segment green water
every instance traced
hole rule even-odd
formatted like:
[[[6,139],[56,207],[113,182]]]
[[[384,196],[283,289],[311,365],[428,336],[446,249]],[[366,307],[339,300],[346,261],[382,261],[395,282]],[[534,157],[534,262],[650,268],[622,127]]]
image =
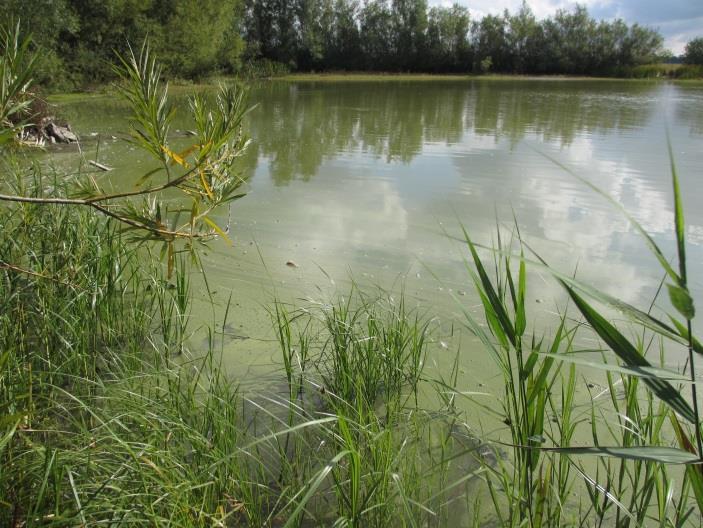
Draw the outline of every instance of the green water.
[[[240,169],[250,179],[249,194],[230,210],[234,247],[217,241],[204,254],[208,276],[221,310],[231,291],[234,304],[225,360],[236,373],[265,373],[278,361],[265,306],[274,295],[302,304],[323,303],[348,289],[351,277],[365,287],[373,285],[404,293],[436,319],[437,339],[430,361],[437,366],[448,364],[461,344],[465,390],[482,383],[490,360],[457,325],[459,309],[452,295],[471,311],[480,314],[463,262],[463,247],[446,235],[458,236],[461,222],[476,241],[490,243],[495,237],[496,219],[510,225],[514,211],[523,237],[556,268],[571,273],[578,264],[578,276],[625,300],[647,308],[662,276],[658,265],[624,217],[555,162],[561,163],[618,199],[642,224],[669,255],[674,256],[673,221],[666,134],[669,129],[684,192],[692,288],[698,299],[703,289],[703,212],[699,205],[703,192],[703,85],[610,81],[465,80],[426,82],[270,82],[251,89],[251,102],[259,105],[249,116],[248,131],[254,141]],[[110,175],[125,187],[150,168],[148,160],[119,139],[127,130],[124,106],[107,96],[60,102],[61,110],[82,137],[84,155],[116,168]],[[545,273],[535,270],[528,291],[534,317],[548,327],[564,296]],[[202,304],[193,311],[195,320],[211,321],[211,311]],[[181,118],[173,129],[186,130],[192,125]],[[228,211],[221,211],[220,222],[227,224]]]

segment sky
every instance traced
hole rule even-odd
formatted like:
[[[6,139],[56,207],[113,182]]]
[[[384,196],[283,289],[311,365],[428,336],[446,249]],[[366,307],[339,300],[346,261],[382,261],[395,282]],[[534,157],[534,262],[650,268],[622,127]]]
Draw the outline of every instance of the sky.
[[[703,36],[703,0],[582,0],[578,3],[587,6],[590,14],[597,19],[621,18],[629,23],[638,23],[659,29],[665,40],[665,46],[677,55],[683,53],[686,42],[698,36]],[[472,18],[479,18],[486,14],[499,14],[507,7],[510,11],[517,11],[523,0],[457,0],[460,4],[469,8]],[[552,15],[558,8],[571,8],[576,3],[572,0],[528,0],[528,3],[537,17],[542,18]],[[429,4],[452,4],[453,0],[430,0]]]

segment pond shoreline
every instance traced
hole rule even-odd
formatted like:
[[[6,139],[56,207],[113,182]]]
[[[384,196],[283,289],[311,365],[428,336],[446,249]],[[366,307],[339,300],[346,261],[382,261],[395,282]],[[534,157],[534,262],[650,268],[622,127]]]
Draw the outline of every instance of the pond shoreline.
[[[291,73],[278,76],[254,78],[240,78],[235,76],[212,77],[198,81],[189,81],[181,79],[168,80],[171,91],[194,90],[205,90],[217,87],[219,83],[238,82],[249,84],[287,82],[396,82],[423,81],[427,82],[466,81],[521,81],[530,82],[539,81],[562,82],[626,82],[649,83],[670,82],[674,84],[696,85],[703,84],[703,78],[691,79],[676,79],[668,77],[646,78],[590,76],[586,75],[532,75],[510,74],[462,74],[404,73],[382,72],[337,72]],[[97,97],[116,94],[113,82],[102,85],[93,86],[80,90],[65,92],[46,92],[49,103],[66,102],[78,97]]]
[[[529,74],[470,74],[460,73],[454,74],[371,72],[331,72],[309,73],[292,73],[276,77],[267,78],[262,80],[277,81],[378,81],[384,80],[391,81],[424,81],[467,80],[476,81],[487,80],[492,81],[496,80],[515,81],[650,81],[677,81],[679,80],[666,77],[654,78],[611,77],[601,76],[552,74],[539,75]],[[699,81],[703,79],[696,79],[693,81]]]

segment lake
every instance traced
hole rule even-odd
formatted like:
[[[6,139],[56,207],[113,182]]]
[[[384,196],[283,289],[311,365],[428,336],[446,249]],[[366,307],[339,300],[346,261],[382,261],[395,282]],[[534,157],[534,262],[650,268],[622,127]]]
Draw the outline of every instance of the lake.
[[[352,280],[367,289],[378,286],[397,294],[400,290],[437,322],[432,361],[442,368],[462,346],[462,369],[467,385],[476,386],[490,360],[461,328],[460,304],[480,317],[478,302],[464,264],[466,248],[454,240],[463,225],[474,240],[489,245],[495,242],[497,222],[510,230],[516,218],[523,239],[557,269],[578,277],[647,310],[663,275],[656,261],[623,214],[573,175],[581,176],[612,196],[632,213],[670,257],[675,256],[670,171],[666,139],[669,132],[681,181],[686,215],[691,288],[699,300],[703,291],[703,211],[698,204],[703,193],[703,85],[601,80],[466,80],[405,81],[393,79],[380,81],[300,82],[272,81],[251,87],[250,102],[257,104],[246,125],[253,142],[240,170],[250,180],[249,195],[219,215],[223,225],[230,215],[234,247],[222,242],[211,243],[204,256],[209,282],[222,312],[231,291],[234,307],[227,331],[226,361],[243,380],[246,372],[264,374],[279,362],[266,309],[273,296],[301,305],[325,302],[348,291]],[[61,101],[61,111],[82,137],[84,154],[116,169],[111,175],[127,186],[148,169],[145,159],[117,138],[128,129],[123,106],[107,96]],[[566,300],[559,288],[542,269],[533,269],[527,293],[534,317],[547,328]],[[195,320],[211,322],[213,312],[203,304],[194,309]],[[180,117],[173,129],[186,131],[191,125]]]

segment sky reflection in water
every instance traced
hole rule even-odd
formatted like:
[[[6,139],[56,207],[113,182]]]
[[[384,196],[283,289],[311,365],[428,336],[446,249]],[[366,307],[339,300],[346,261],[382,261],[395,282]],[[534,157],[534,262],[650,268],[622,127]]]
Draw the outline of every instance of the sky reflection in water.
[[[477,306],[462,260],[462,247],[444,235],[459,235],[461,222],[476,241],[490,244],[495,237],[496,218],[509,225],[514,211],[524,238],[559,270],[570,273],[578,266],[578,277],[647,309],[662,274],[644,244],[621,214],[549,158],[565,165],[621,202],[655,238],[668,255],[674,256],[672,200],[665,132],[669,128],[684,191],[692,287],[699,300],[703,289],[703,213],[697,203],[703,195],[703,85],[678,85],[650,82],[525,80],[438,82],[270,82],[253,88],[250,99],[259,105],[250,115],[248,130],[254,141],[241,169],[251,180],[251,193],[232,208],[234,248],[217,242],[205,259],[220,293],[234,292],[242,311],[238,316],[249,335],[266,332],[262,294],[323,301],[346,288],[352,275],[360,283],[404,288],[407,294],[447,321],[458,310],[447,290],[464,295],[468,306]],[[112,133],[126,130],[122,107],[99,99],[65,107],[79,130]],[[529,287],[536,313],[554,310],[554,300],[564,299],[558,287],[538,270]],[[117,166],[124,163],[124,144],[110,141],[101,148],[101,160]],[[144,165],[138,158],[131,170],[144,173]],[[174,128],[189,129],[188,122],[179,121]],[[285,266],[292,259],[299,267]]]

